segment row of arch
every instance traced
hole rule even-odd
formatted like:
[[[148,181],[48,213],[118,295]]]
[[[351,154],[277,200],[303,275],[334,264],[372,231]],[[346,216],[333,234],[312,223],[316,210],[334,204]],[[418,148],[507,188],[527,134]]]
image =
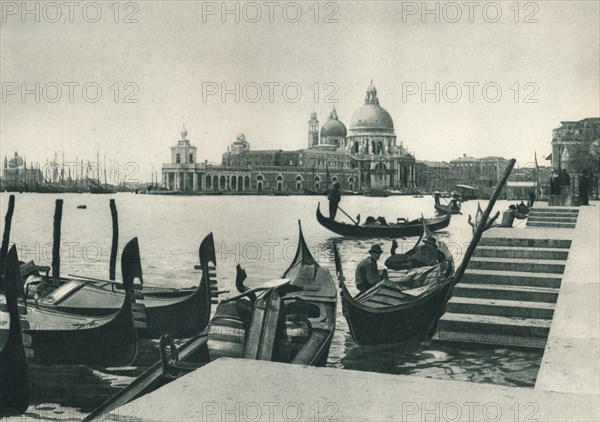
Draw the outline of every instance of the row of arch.
[[[227,177],[223,175],[219,176],[215,175],[207,175],[205,179],[205,186],[206,190],[213,190],[217,191],[228,187],[232,190],[237,190],[239,191],[251,189],[251,180],[249,176],[233,176]],[[265,178],[262,174],[258,174],[255,179],[257,191],[263,191],[265,184]],[[303,190],[305,181],[303,175],[296,175],[294,180],[296,190]],[[284,178],[282,174],[278,174],[275,179],[277,191],[283,191],[284,185]],[[313,187],[316,191],[321,189],[322,178],[317,174],[313,180]],[[351,176],[347,180],[349,189],[352,190],[355,188],[355,178]],[[338,177],[334,176],[329,179],[331,183],[338,182]]]

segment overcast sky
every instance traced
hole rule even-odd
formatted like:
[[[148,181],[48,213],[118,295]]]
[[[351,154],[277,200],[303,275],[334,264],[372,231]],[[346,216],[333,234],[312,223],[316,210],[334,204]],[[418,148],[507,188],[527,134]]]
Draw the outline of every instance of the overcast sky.
[[[255,149],[299,149],[307,146],[307,120],[314,109],[322,124],[334,104],[340,118],[348,127],[353,112],[363,104],[366,89],[372,77],[382,105],[393,116],[397,138],[419,159],[448,161],[461,155],[516,157],[522,164],[549,153],[552,131],[561,121],[600,116],[599,3],[595,1],[485,2],[427,3],[433,14],[423,14],[422,2],[320,2],[226,3],[234,13],[222,16],[220,2],[169,1],[120,2],[117,15],[114,2],[97,2],[83,10],[83,3],[73,6],[28,2],[29,9],[40,13],[23,14],[22,2],[3,2],[1,34],[1,74],[3,93],[0,124],[2,157],[17,150],[31,162],[53,158],[55,150],[72,160],[76,157],[95,160],[96,150],[119,163],[134,162],[140,164],[139,179],[146,180],[170,158],[169,148],[176,143],[185,122],[192,143],[198,147],[198,160],[217,162],[240,131]],[[224,86],[234,91],[236,82],[240,84],[239,103],[233,94],[209,93]],[[38,103],[33,92],[22,97],[23,87],[34,91],[36,82],[40,84]],[[263,97],[253,103],[259,86]],[[431,92],[422,98],[422,87]],[[296,17],[299,5],[303,16]],[[269,99],[269,83],[274,95]],[[57,100],[57,85],[62,96]]]

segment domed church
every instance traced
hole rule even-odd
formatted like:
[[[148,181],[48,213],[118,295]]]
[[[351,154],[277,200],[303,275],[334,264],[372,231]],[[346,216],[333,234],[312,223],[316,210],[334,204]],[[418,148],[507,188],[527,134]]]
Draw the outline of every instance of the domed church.
[[[165,187],[171,190],[194,191],[221,191],[312,192],[322,192],[330,188],[333,183],[338,182],[343,190],[356,191],[391,189],[403,190],[415,188],[415,158],[402,147],[397,145],[393,118],[380,104],[376,88],[371,81],[366,92],[365,103],[352,114],[348,130],[334,106],[320,129],[317,113],[313,111],[310,115],[308,123],[308,148],[293,151],[273,150],[251,150],[250,143],[243,134],[239,134],[224,154],[221,165],[190,161],[177,161],[177,156],[185,157],[189,155],[187,150],[180,154],[178,148],[185,144],[186,148],[195,148],[190,145],[185,133],[172,154],[172,162],[163,165],[163,178]]]

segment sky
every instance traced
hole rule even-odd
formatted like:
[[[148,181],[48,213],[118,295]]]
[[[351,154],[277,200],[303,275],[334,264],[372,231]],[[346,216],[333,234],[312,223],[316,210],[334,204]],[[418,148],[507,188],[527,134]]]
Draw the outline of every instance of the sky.
[[[397,139],[419,160],[450,160],[466,154],[477,157],[493,155],[517,159],[522,165],[549,154],[552,131],[560,122],[600,116],[600,14],[598,1],[472,2],[329,1],[321,2],[226,2],[211,2],[189,1],[75,2],[3,2],[0,35],[0,74],[3,88],[0,115],[0,153],[11,156],[16,150],[30,162],[44,162],[55,155],[94,161],[97,153],[126,173],[135,167],[135,178],[145,182],[170,159],[170,148],[178,141],[184,123],[192,144],[198,147],[198,161],[218,162],[239,133],[245,134],[253,149],[296,150],[307,146],[307,121],[314,110],[322,125],[334,105],[340,119],[348,127],[353,113],[364,103],[365,91],[372,79],[382,105],[393,117]]]

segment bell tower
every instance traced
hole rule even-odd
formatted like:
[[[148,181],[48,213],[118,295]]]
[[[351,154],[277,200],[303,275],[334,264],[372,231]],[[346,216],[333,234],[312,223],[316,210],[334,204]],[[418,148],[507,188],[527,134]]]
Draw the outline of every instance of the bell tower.
[[[313,111],[310,116],[310,119],[308,123],[308,145],[309,147],[318,145],[319,131],[319,122],[317,119],[317,114]]]

